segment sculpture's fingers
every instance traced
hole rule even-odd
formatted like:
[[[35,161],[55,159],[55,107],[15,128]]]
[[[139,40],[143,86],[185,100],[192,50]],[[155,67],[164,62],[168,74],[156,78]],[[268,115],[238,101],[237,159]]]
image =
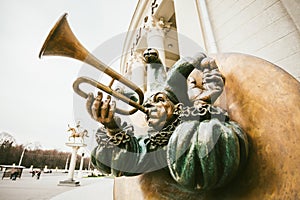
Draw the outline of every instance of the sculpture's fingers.
[[[95,99],[92,105],[92,117],[98,121],[99,121],[99,117],[102,104],[103,104],[102,99],[102,93],[99,93],[98,91],[98,95]]]
[[[203,70],[207,68],[209,69],[210,67],[210,59],[212,58],[205,58],[201,61],[201,65],[200,69]]]
[[[89,93],[87,99],[86,106],[87,112],[88,112],[91,117],[92,115],[92,105],[94,101],[95,98],[94,97],[93,93]],[[70,127],[69,124],[68,126]]]
[[[209,64],[211,69],[215,69],[218,68],[217,63],[216,65],[216,60],[215,59],[211,59]]]
[[[103,103],[103,104],[101,108],[100,114],[102,119],[108,118],[107,117],[110,109],[110,105],[111,97],[109,96],[107,96],[107,98]]]
[[[109,120],[110,118],[110,120],[114,118],[114,116],[116,109],[116,102],[114,101],[112,101],[111,104],[108,115],[109,116],[107,116]]]

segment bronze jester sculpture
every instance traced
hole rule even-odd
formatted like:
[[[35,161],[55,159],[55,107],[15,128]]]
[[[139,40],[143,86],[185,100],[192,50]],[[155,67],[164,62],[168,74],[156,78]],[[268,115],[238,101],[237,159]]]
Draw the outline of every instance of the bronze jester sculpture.
[[[192,58],[182,59],[175,63],[168,75],[166,83],[161,91],[156,92],[145,101],[144,106],[147,110],[146,119],[150,128],[143,136],[135,136],[133,128],[125,122],[123,123],[115,114],[116,103],[109,96],[105,101],[100,91],[96,97],[90,94],[87,103],[87,109],[92,118],[103,125],[97,132],[98,145],[92,153],[92,162],[101,172],[118,176],[130,176],[155,173],[157,171],[167,171],[172,177],[176,186],[184,193],[196,193],[224,186],[239,172],[246,163],[248,152],[248,141],[246,135],[237,123],[230,120],[226,111],[211,104],[221,92],[224,84],[223,79],[213,60],[201,53]],[[187,78],[195,68],[203,72],[203,92],[197,97],[188,94]],[[189,88],[194,81],[190,81]]]

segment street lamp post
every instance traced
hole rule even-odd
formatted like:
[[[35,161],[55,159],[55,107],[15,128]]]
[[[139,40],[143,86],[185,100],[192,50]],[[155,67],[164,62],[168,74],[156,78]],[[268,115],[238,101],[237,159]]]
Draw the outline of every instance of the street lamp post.
[[[69,158],[70,155],[68,155],[65,166],[65,172],[68,172],[68,168]]]
[[[22,166],[21,165],[24,155],[25,151],[28,146],[32,144],[30,143],[25,145],[20,158],[18,166]]]
[[[18,166],[21,166],[22,161],[26,148],[24,148],[21,155]]]

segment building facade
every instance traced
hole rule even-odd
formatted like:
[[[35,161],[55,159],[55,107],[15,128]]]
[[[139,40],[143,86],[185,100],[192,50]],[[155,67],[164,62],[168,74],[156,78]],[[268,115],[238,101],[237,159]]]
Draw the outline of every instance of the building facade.
[[[235,52],[243,53],[253,55],[269,61],[279,66],[300,81],[300,68],[298,64],[300,61],[300,1],[296,0],[211,0],[190,0],[186,1],[180,0],[140,0],[133,15],[123,49],[123,56],[121,60],[121,72],[128,78],[134,81],[145,91],[147,91],[147,86],[146,82],[147,76],[146,69],[143,68],[144,64],[141,58],[142,54],[147,47],[156,48],[164,66],[168,68],[172,66],[180,57],[191,56],[197,52],[202,51],[208,54]]]

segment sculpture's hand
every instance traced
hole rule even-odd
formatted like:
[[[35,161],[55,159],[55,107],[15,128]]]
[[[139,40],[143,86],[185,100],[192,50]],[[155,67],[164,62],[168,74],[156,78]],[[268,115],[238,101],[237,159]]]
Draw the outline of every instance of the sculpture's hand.
[[[120,118],[115,116],[116,106],[116,105],[115,101],[111,101],[111,97],[109,95],[106,100],[103,101],[103,94],[99,91],[97,97],[95,97],[91,92],[88,96],[87,102],[86,104],[87,110],[91,117],[105,126],[110,134],[113,134],[120,131],[120,125],[121,121]]]
[[[201,62],[201,66],[200,67],[202,70],[203,71],[206,69],[212,70],[213,69],[218,69],[217,65],[216,64],[215,59],[210,57],[208,57],[204,58]]]
[[[188,87],[188,94],[189,98],[194,104],[194,106],[200,106],[207,103],[211,104],[215,102],[218,97],[219,97],[223,90],[225,80],[220,72],[216,63],[215,59],[210,57],[206,57],[201,60],[200,67],[198,64],[197,70],[194,70],[189,76],[189,77],[187,81]]]

